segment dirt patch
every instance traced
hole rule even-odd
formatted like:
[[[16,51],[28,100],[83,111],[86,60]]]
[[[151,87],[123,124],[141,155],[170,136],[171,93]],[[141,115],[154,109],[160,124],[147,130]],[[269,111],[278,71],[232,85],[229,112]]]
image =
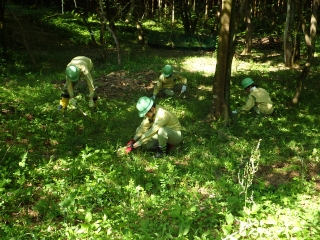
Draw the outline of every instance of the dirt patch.
[[[124,96],[130,96],[135,93],[138,92],[151,93],[153,89],[159,74],[151,70],[152,71],[145,71],[137,73],[130,75],[125,71],[112,72],[106,75],[102,75],[94,81],[97,88],[97,95],[109,98],[114,98]]]
[[[276,163],[276,164],[265,166],[259,166],[259,169],[256,175],[259,178],[264,180],[266,186],[270,186],[277,187],[284,184],[291,182],[296,178],[301,178],[303,173],[306,180],[314,179],[315,185],[315,190],[320,191],[320,164],[313,163],[309,163],[305,165],[305,169],[301,169],[300,165],[295,168],[292,167],[292,164],[286,163]]]

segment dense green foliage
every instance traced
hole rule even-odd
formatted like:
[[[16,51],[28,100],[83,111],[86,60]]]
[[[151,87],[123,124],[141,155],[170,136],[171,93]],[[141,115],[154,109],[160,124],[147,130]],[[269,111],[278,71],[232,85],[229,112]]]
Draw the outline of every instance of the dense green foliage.
[[[320,69],[314,66],[308,78],[299,106],[291,109],[288,102],[294,89],[294,80],[300,74],[297,70],[284,68],[281,62],[282,50],[254,49],[252,56],[240,57],[235,61],[232,77],[232,109],[242,106],[246,98],[239,85],[244,77],[250,76],[262,87],[270,92],[277,108],[275,115],[269,118],[253,119],[249,116],[243,116],[222,132],[219,123],[207,123],[203,121],[211,104],[212,97],[211,92],[215,63],[214,52],[165,50],[133,45],[133,33],[119,25],[119,38],[122,45],[122,66],[117,66],[117,57],[111,38],[106,58],[102,58],[99,49],[89,46],[90,38],[84,27],[68,15],[47,18],[40,13],[28,9],[27,14],[31,28],[25,29],[35,58],[39,66],[34,68],[21,42],[14,40],[9,62],[2,61],[0,95],[1,114],[0,119],[0,170],[0,239],[319,239],[320,200],[319,195],[319,105],[317,99],[319,91],[318,77]],[[135,88],[137,83],[150,84],[146,74],[152,70],[158,73],[168,62],[188,78],[189,98],[158,98],[157,102],[177,114],[185,129],[185,142],[164,159],[155,159],[151,153],[138,150],[129,155],[119,154],[118,150],[130,139],[141,120],[134,106],[138,98],[153,93],[150,88]],[[93,59],[96,70],[96,82],[100,95],[98,112],[90,112],[87,106],[87,87],[83,82],[77,86],[79,104],[89,116],[84,116],[80,110],[72,109],[62,112],[57,110],[66,65],[75,55],[85,55]],[[128,92],[116,87],[122,84],[123,78],[114,77],[112,85],[104,84],[106,74],[120,72],[129,80],[133,89]],[[9,26],[15,29],[14,20],[9,19]],[[96,29],[100,29],[93,19],[90,23]],[[315,66],[319,60],[317,56]]]

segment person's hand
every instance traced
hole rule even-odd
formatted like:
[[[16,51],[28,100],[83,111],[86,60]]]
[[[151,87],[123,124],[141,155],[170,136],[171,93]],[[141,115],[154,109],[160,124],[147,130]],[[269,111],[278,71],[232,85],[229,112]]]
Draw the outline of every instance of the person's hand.
[[[126,147],[124,151],[126,153],[124,154],[129,154],[133,149],[133,147]]]
[[[127,143],[126,147],[133,147],[133,145],[136,141],[133,139],[132,139]]]
[[[136,141],[133,139],[131,139],[127,144],[125,150],[124,149],[125,154],[129,154],[134,148],[133,149],[133,145]]]
[[[154,101],[156,98],[156,96],[154,95],[151,97]]]
[[[94,102],[91,98],[89,101],[89,106],[90,108],[94,107]]]
[[[181,89],[181,93],[184,93],[185,92],[187,88],[186,85],[183,85]]]
[[[234,111],[233,109],[232,114],[237,114],[238,113],[235,109]]]
[[[75,98],[71,98],[69,101],[72,106],[76,107],[77,103],[77,100]]]

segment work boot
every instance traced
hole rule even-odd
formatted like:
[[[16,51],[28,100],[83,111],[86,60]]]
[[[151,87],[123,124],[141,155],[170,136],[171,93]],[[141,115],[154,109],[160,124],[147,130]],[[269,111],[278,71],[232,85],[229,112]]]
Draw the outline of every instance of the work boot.
[[[58,107],[59,110],[63,110],[67,109],[68,104],[69,102],[70,96],[66,94],[61,94],[60,105]]]
[[[168,155],[170,152],[174,147],[175,146],[168,143],[166,145],[166,154]]]
[[[155,158],[161,158],[166,156],[166,146],[164,147],[159,146],[155,155]]]
[[[99,98],[95,97],[93,99],[94,103],[93,112],[97,112],[98,108],[97,107],[98,103],[97,105],[97,99]]]

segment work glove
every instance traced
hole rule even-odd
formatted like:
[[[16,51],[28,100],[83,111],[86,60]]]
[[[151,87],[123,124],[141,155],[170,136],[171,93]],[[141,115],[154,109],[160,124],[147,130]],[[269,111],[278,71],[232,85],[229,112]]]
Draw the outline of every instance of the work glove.
[[[181,89],[181,93],[184,93],[185,92],[187,88],[186,85],[183,85]]]
[[[94,101],[93,100],[89,100],[89,106],[90,108],[94,107]]]
[[[60,104],[58,108],[59,110],[64,109],[66,109],[68,105],[69,101],[69,98],[65,98],[63,96],[60,100]]]
[[[156,96],[154,95],[151,97],[154,101],[156,98]]]
[[[77,105],[77,100],[75,98],[71,98],[69,101],[71,105],[73,105],[75,108]]]
[[[133,139],[129,141],[126,146],[125,153],[128,154],[134,149],[133,146],[133,145],[136,141]]]
[[[238,113],[235,109],[234,111],[233,109],[232,114],[237,114]]]

